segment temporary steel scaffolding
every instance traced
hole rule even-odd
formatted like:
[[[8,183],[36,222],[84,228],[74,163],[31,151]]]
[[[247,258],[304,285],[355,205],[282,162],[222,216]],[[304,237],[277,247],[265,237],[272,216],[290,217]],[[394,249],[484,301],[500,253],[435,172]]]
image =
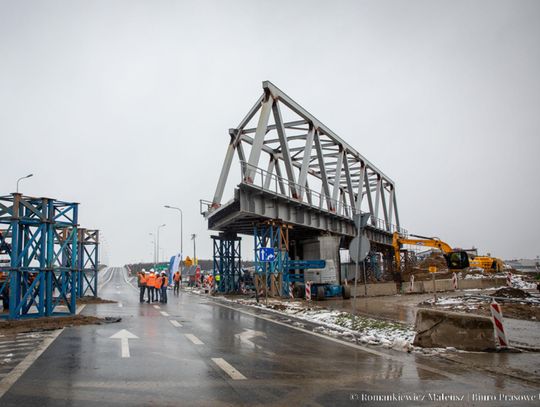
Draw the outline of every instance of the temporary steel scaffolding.
[[[77,279],[77,297],[92,296],[97,298],[98,275],[99,243],[99,231],[81,228],[79,228],[79,233],[78,242],[79,246],[78,253],[79,267]]]
[[[241,238],[234,235],[221,234],[218,236],[212,236],[213,242],[213,274],[216,290],[222,293],[236,293],[240,291],[241,261]]]
[[[275,221],[255,225],[253,233],[254,237],[255,280],[255,287],[257,292],[263,290],[273,296],[279,295],[288,296],[289,294],[288,264],[289,260],[289,232],[290,226],[281,222]],[[269,260],[261,258],[261,254],[264,249],[273,249],[274,254],[273,259]]]
[[[4,299],[4,305],[9,307],[8,319],[71,314],[76,313],[77,276],[79,272],[78,213],[78,203],[65,202],[47,198],[39,198],[24,196],[18,192],[10,195],[0,197],[0,223],[2,227],[0,235],[0,294]]]

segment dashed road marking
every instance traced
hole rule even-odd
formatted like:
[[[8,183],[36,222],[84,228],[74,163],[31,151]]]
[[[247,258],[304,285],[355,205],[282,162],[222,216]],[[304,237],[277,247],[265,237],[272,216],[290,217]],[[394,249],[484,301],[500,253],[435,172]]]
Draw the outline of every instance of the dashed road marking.
[[[118,302],[118,307],[123,307],[123,304],[120,302]]]
[[[212,358],[212,361],[217,365],[224,371],[234,380],[246,380],[247,378],[231,365],[222,358]]]
[[[190,340],[193,344],[198,345],[204,345],[204,343],[198,338],[194,335],[192,334],[185,334],[185,337]]]
[[[154,305],[152,306],[156,309],[160,309],[160,306],[158,305]]]
[[[170,315],[168,313],[164,311],[160,311],[161,315],[167,317]]]
[[[169,321],[173,326],[178,327],[182,327],[182,323],[181,325],[178,321],[174,320],[169,320]]]

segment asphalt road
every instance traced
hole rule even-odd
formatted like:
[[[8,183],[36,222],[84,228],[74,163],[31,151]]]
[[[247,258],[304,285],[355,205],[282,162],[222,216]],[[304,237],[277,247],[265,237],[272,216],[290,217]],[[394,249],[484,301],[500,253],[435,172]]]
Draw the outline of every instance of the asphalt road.
[[[112,269],[100,293],[100,297],[119,301],[112,304],[88,305],[82,314],[123,317],[121,323],[66,328],[0,399],[0,406],[137,406],[141,405],[200,406],[263,406],[438,405],[538,405],[538,390],[518,380],[468,370],[450,362],[394,351],[384,351],[378,348],[365,348],[313,333],[306,329],[288,325],[269,316],[184,292],[177,297],[169,290],[169,304],[139,304],[138,290],[129,283],[125,268]],[[483,396],[536,394],[536,402],[473,401]],[[138,337],[130,339],[119,339],[124,334]],[[382,396],[394,401],[374,401]],[[436,401],[445,394],[447,401]],[[463,397],[463,402],[448,400]]]

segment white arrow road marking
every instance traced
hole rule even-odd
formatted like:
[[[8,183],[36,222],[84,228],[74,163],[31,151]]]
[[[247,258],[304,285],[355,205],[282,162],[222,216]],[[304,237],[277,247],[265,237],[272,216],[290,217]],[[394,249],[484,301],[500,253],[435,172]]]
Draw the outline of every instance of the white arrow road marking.
[[[263,348],[250,340],[256,337],[261,337],[266,338],[266,334],[261,331],[257,331],[250,329],[245,329],[245,331],[239,334],[236,334],[235,337],[239,339],[241,343],[251,348],[256,349],[261,349]],[[271,356],[275,355],[275,353],[266,350],[263,352]]]
[[[120,302],[118,302],[118,307],[123,307],[123,304]]]
[[[173,326],[178,327],[182,327],[182,326],[178,321],[174,320],[169,320],[169,321]]]
[[[185,334],[186,338],[190,340],[193,344],[198,345],[203,345],[204,343],[194,335],[192,334]]]
[[[110,337],[110,338],[115,339],[120,339],[121,341],[121,346],[122,358],[129,358],[130,356],[129,345],[128,340],[131,339],[138,339],[138,337],[130,332],[124,329],[122,329],[115,334]]]
[[[158,305],[154,305],[152,306],[156,309],[160,309],[160,306]]]
[[[215,363],[223,370],[234,380],[246,380],[247,378],[222,358],[212,358],[212,361]]]
[[[162,316],[168,317],[169,315],[167,312],[163,311],[160,312]]]

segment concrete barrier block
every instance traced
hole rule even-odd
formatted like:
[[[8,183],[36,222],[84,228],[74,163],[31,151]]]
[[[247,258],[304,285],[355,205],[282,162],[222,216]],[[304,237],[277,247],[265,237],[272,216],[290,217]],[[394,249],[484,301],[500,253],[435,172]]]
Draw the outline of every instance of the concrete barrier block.
[[[367,284],[367,296],[378,296],[393,295],[397,294],[397,290],[396,283],[392,282],[387,283]],[[357,297],[365,296],[365,290],[363,284],[358,284],[357,289]],[[355,296],[354,295],[354,284],[351,289],[351,295]]]
[[[458,289],[485,289],[489,288],[505,286],[506,284],[506,278],[494,278],[490,279],[466,279],[458,280]]]
[[[436,280],[435,282],[436,290],[437,292],[448,291],[454,291],[452,280],[447,279],[443,279],[441,280]],[[423,290],[426,294],[427,293],[433,292],[433,282],[434,281],[431,280],[427,281],[423,281]]]
[[[494,334],[494,329],[492,319],[487,317],[453,312],[421,308],[417,312],[415,329],[417,333],[413,343],[416,346],[431,348],[434,347],[453,347],[464,350],[473,351],[484,351],[496,349]]]

